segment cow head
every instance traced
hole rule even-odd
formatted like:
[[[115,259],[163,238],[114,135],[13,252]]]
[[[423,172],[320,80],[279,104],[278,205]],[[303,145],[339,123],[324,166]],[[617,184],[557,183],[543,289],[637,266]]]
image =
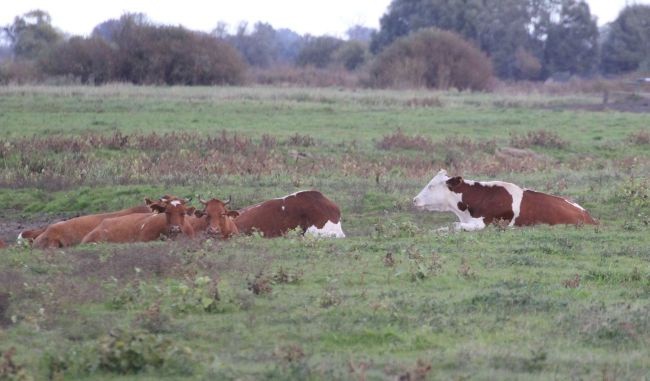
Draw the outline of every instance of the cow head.
[[[207,216],[208,224],[207,233],[210,235],[215,235],[221,233],[222,236],[227,237],[235,233],[232,231],[233,224],[229,223],[229,219],[237,217],[239,213],[235,211],[228,211],[227,206],[231,200],[224,202],[218,199],[214,198],[208,201],[203,200],[199,196],[199,202],[204,205],[204,209],[201,211],[195,211],[195,216],[200,217]]]
[[[167,234],[172,237],[180,233],[185,223],[185,215],[192,215],[195,211],[195,207],[189,207],[186,205],[190,200],[181,199],[174,197],[164,196],[158,201],[154,202],[148,199],[145,200],[152,211],[159,213],[164,213],[166,217]]]
[[[458,201],[459,195],[452,190],[464,182],[461,177],[448,178],[446,170],[440,170],[413,200],[413,205],[420,210],[437,211],[451,211]]]

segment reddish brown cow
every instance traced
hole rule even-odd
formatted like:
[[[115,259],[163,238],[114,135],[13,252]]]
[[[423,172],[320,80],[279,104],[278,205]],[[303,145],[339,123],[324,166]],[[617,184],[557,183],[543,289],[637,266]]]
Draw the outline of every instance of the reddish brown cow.
[[[209,235],[215,235],[220,234],[223,239],[231,238],[231,236],[239,233],[237,226],[232,219],[240,215],[235,211],[228,211],[227,206],[230,202],[230,200],[224,202],[218,199],[214,198],[208,201],[204,201],[200,197],[199,200],[204,206],[204,211],[195,211],[196,220],[204,220],[203,227]],[[198,221],[195,225],[195,227],[199,225]]]
[[[234,221],[239,231],[246,234],[250,234],[256,231],[260,232],[264,237],[277,237],[285,234],[290,230],[299,227],[306,233],[320,236],[345,237],[341,227],[340,210],[338,206],[317,190],[295,192],[284,197],[270,200],[239,210],[239,215]]]
[[[56,248],[72,246],[81,242],[84,236],[106,219],[137,213],[147,212],[151,210],[146,206],[143,205],[114,212],[82,216],[59,222],[49,225],[45,230],[34,239],[33,246],[37,248]]]
[[[0,249],[2,249],[8,247],[8,246],[4,241],[0,239]]]
[[[583,207],[577,204],[560,197],[521,188],[515,184],[499,181],[484,182],[465,180],[461,177],[448,177],[446,171],[441,170],[413,200],[414,205],[420,209],[432,211],[452,212],[457,215],[460,220],[455,226],[457,230],[479,230],[497,220],[509,221],[509,226],[521,226],[537,224],[598,224]]]
[[[18,243],[25,242],[32,244],[35,239],[47,229],[47,226],[43,227],[34,229],[26,230],[23,231],[18,235],[17,240]]]
[[[160,202],[152,202],[148,200],[149,206],[155,213],[140,213],[106,219],[84,237],[81,243],[109,242],[113,243],[146,242],[159,239],[162,235],[173,238],[182,233],[190,237],[194,237],[194,230],[186,217],[194,213],[195,207],[188,207],[183,200],[162,198]]]

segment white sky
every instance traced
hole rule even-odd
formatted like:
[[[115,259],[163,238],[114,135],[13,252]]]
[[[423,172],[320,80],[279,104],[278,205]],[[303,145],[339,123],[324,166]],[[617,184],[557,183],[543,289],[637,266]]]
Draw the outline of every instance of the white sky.
[[[51,16],[53,25],[64,32],[75,35],[88,35],[97,24],[112,18],[119,18],[124,12],[141,12],[146,14],[151,21],[162,24],[181,25],[193,30],[212,31],[219,21],[225,21],[232,30],[242,21],[247,21],[251,27],[257,21],[269,22],[275,29],[288,28],[302,34],[322,35],[327,34],[344,38],[347,28],[357,24],[378,29],[380,18],[386,11],[391,0],[202,0],[105,0],[101,1],[83,0],[2,0],[0,19],[0,26],[12,23],[14,17],[35,9],[46,10]],[[590,5],[592,14],[597,16],[599,25],[613,21],[626,3],[650,4],[650,0],[586,0]]]

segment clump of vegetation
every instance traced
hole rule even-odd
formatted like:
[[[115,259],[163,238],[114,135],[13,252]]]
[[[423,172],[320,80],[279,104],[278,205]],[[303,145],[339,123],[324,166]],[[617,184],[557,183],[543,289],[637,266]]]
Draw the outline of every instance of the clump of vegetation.
[[[253,292],[253,294],[257,295],[270,294],[272,291],[272,279],[266,275],[261,271],[252,279],[248,281],[248,285],[247,287],[249,291]]]
[[[193,356],[191,350],[161,336],[138,332],[117,331],[99,339],[97,344],[98,368],[104,371],[121,374],[129,374],[138,373],[150,369],[164,369],[168,372],[188,375],[192,373]]]
[[[433,142],[429,139],[420,135],[408,136],[400,129],[399,129],[392,134],[383,136],[381,140],[376,144],[377,148],[385,150],[398,149],[412,149],[426,151],[433,147]]]
[[[222,301],[221,295],[218,285],[218,280],[210,278],[209,276],[198,276],[188,281],[176,281],[171,284],[168,289],[169,296],[172,300],[171,306],[174,311],[184,313],[201,311],[211,313],[222,312],[228,309],[229,301]]]
[[[4,352],[0,351],[2,353],[2,357],[0,359],[0,380],[5,381],[30,381],[34,379],[32,377],[22,365],[15,363],[13,358],[16,353],[16,347],[12,347]]]
[[[465,279],[476,279],[478,275],[477,275],[476,271],[472,268],[467,257],[462,257],[460,266],[459,267],[457,272],[459,276]]]
[[[435,28],[428,28],[413,33],[394,42],[378,55],[371,69],[371,82],[378,87],[416,88],[423,87],[444,89],[455,88],[461,90],[485,91],[489,88],[492,77],[492,66],[489,58],[476,47],[455,33]]]
[[[289,271],[285,269],[282,265],[272,276],[273,283],[278,284],[297,284],[301,282],[303,278],[304,274],[302,270]]]
[[[649,145],[650,143],[650,132],[643,130],[638,130],[640,131],[630,133],[628,136],[628,141],[634,144],[639,145]]]
[[[533,146],[549,148],[563,149],[569,147],[569,142],[563,139],[555,132],[543,129],[530,131],[523,135],[515,134],[511,134],[510,141],[510,145],[517,148],[529,148]]]

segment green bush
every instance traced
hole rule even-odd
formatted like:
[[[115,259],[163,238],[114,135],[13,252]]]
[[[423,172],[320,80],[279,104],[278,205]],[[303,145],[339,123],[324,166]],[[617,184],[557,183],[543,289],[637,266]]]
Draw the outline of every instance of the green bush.
[[[489,89],[492,73],[492,65],[488,57],[477,48],[455,33],[434,28],[429,28],[421,30],[394,42],[377,57],[371,69],[371,84],[377,87],[393,87],[404,88],[421,87],[445,89],[454,88],[461,90],[470,90],[481,91]]]

